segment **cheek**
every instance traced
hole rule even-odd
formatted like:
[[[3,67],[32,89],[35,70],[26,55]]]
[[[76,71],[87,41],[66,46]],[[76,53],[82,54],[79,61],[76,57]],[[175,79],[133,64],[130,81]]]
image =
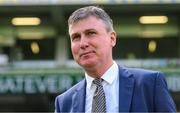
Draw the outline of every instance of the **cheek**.
[[[77,54],[79,49],[78,50],[78,46],[74,44],[71,45],[71,50],[73,55]]]
[[[109,40],[105,40],[103,43],[103,40],[100,44],[102,53],[103,52],[104,53],[109,52],[109,49],[113,48],[112,47],[112,45],[110,41]]]
[[[102,40],[99,41],[99,46],[102,46],[100,47],[104,49],[107,48],[111,45],[110,40],[106,39]]]

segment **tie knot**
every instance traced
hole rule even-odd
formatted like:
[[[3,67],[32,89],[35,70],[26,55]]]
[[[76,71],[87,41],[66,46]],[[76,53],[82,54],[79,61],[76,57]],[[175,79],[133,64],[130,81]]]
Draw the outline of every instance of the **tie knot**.
[[[103,79],[99,78],[95,78],[93,81],[94,84],[98,86],[102,86],[102,83]]]

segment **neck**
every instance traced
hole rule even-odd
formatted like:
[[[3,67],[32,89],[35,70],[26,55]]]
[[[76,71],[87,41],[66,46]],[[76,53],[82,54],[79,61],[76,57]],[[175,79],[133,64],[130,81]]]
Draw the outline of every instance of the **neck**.
[[[113,65],[113,61],[109,62],[111,63],[104,64],[103,66],[98,66],[91,68],[85,69],[86,73],[92,77],[95,78],[101,78],[106,71]]]

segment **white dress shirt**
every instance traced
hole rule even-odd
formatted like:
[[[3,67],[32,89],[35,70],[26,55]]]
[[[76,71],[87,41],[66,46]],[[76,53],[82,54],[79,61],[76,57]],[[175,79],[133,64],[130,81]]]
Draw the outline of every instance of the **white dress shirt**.
[[[110,113],[117,113],[119,110],[119,74],[118,76],[119,72],[119,71],[117,63],[114,61],[112,66],[105,72],[101,78],[104,80],[102,83],[106,98],[106,109],[107,113],[109,112]],[[86,98],[85,103],[86,101],[85,108],[85,112],[87,113],[91,113],[92,105],[93,96],[96,88],[96,86],[91,82],[95,79],[93,78],[86,73],[85,72],[85,77],[87,82],[86,91]]]

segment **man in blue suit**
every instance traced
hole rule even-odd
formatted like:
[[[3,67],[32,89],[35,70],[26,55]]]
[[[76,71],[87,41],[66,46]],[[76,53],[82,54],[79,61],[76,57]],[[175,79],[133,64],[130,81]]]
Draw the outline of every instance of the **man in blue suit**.
[[[164,76],[161,72],[139,69],[128,68],[118,65],[113,59],[112,54],[112,50],[116,43],[116,33],[113,28],[113,23],[111,19],[107,13],[102,9],[98,7],[94,6],[87,6],[89,7],[84,7],[77,10],[70,16],[68,21],[70,40],[71,38],[71,48],[73,56],[75,60],[85,71],[85,79],[81,81],[71,88],[62,94],[56,97],[55,104],[55,112],[84,112],[89,113],[94,112],[98,112],[100,111],[94,110],[94,106],[100,106],[97,104],[101,104],[100,107],[95,107],[100,109],[103,105],[104,111],[101,112],[168,112],[176,112],[176,108],[174,103],[168,91],[166,82]],[[94,79],[97,79],[101,81],[100,84],[103,88],[98,92],[99,86],[95,85]],[[106,100],[102,103],[98,102],[95,98],[98,94],[102,95],[98,99],[104,98]],[[95,100],[98,103],[94,104]]]

